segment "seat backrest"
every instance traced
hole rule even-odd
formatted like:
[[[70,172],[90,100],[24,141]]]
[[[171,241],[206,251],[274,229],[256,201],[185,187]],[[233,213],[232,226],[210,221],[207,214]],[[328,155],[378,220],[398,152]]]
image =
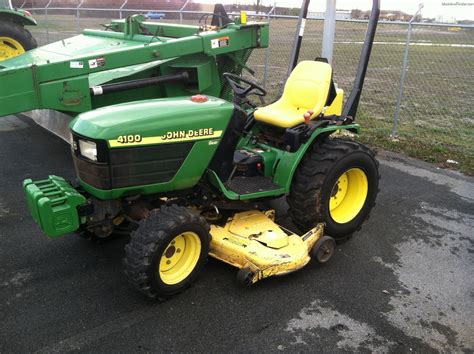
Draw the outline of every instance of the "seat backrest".
[[[287,80],[281,100],[290,105],[296,108],[307,110],[312,109],[317,115],[321,112],[325,105],[329,91],[332,77],[332,69],[330,64],[319,61],[302,61],[294,68]]]

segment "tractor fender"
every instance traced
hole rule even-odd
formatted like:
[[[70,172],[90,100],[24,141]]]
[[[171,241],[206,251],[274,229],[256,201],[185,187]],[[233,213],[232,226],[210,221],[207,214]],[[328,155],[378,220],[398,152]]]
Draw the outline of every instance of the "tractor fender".
[[[37,22],[30,14],[23,10],[16,10],[0,9],[0,21],[10,21],[22,24],[23,25],[29,25],[36,26]]]
[[[310,138],[303,144],[300,147],[296,152],[285,152],[281,155],[277,166],[276,167],[275,173],[273,181],[279,185],[285,188],[285,193],[289,193],[293,177],[295,172],[310,146],[319,140],[341,129],[349,131],[358,134],[361,126],[357,124],[351,124],[342,126],[332,125],[317,129],[313,132]]]

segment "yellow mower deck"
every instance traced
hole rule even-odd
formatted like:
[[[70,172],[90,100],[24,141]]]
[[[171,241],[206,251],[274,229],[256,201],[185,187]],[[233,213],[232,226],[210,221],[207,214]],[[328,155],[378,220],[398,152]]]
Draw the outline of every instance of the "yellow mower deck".
[[[210,246],[210,255],[215,258],[241,269],[248,269],[252,274],[250,283],[254,283],[264,278],[276,275],[283,275],[297,270],[305,266],[311,259],[309,254],[314,245],[323,235],[324,225],[320,224],[302,236],[286,232],[274,222],[274,210],[264,212],[253,210],[234,214],[223,227],[212,225],[211,230],[212,240]]]

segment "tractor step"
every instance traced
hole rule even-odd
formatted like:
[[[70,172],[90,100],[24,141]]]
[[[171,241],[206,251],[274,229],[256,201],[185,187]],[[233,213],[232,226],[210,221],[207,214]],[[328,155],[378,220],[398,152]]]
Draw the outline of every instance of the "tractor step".
[[[282,188],[278,185],[273,183],[271,177],[259,176],[246,177],[244,176],[237,176],[227,183],[227,188],[236,193],[240,195],[267,191],[276,190]]]
[[[56,176],[50,176],[46,180],[34,181],[28,179],[23,182],[23,188],[26,196],[28,208],[34,220],[49,237],[57,237],[75,231],[79,228],[81,222],[77,207],[86,203],[86,198],[77,191],[63,178]]]

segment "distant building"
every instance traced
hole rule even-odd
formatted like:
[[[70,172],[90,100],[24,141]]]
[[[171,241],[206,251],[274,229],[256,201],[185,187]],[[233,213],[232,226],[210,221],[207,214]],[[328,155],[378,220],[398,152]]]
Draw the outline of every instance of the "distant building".
[[[442,15],[438,15],[436,18],[435,22],[440,23],[456,24],[457,22],[455,18],[453,17],[447,17]]]
[[[380,13],[379,20],[386,21],[401,21],[405,22],[411,19],[412,15],[403,12],[398,10],[381,10]],[[369,19],[370,11],[364,11],[356,9],[351,11],[351,19],[358,19],[365,20]]]

